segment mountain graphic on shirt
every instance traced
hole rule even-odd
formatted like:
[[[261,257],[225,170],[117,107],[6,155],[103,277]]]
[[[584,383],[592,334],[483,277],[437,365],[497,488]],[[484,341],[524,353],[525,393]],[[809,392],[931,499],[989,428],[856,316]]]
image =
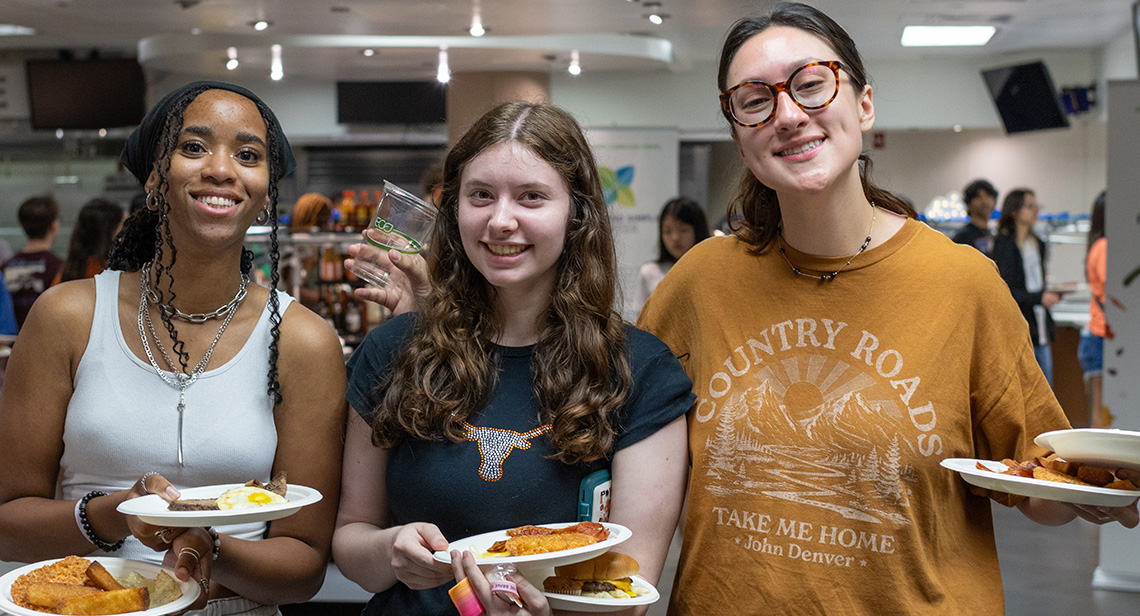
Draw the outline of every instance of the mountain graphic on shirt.
[[[874,383],[857,377],[848,382],[870,385],[859,390],[849,385],[822,392],[818,385],[804,381],[785,383],[767,380],[738,393],[730,393],[717,411],[715,432],[706,441],[705,473],[711,478],[707,489],[716,494],[745,492],[827,508],[850,518],[905,521],[896,509],[909,506],[909,485],[917,480],[916,473],[904,462],[916,453],[913,442],[907,435],[909,426],[894,406],[880,404]]]
[[[769,443],[789,444],[810,442],[814,447],[860,451],[885,446],[891,442],[903,427],[902,419],[888,413],[858,392],[849,392],[838,398],[794,415],[791,409],[780,400],[772,389],[765,383],[751,388],[740,394],[730,397],[723,410],[733,423],[735,432],[760,438]],[[908,440],[899,443],[913,452],[913,444]]]

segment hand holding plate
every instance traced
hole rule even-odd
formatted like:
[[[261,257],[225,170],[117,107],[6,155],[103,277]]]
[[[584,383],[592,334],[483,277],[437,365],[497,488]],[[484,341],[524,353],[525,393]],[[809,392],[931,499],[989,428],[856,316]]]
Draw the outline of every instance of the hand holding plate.
[[[447,549],[449,543],[434,524],[419,522],[403,526],[397,533],[393,541],[391,557],[391,564],[397,578],[411,589],[420,589],[433,588],[451,579],[451,569],[445,564],[433,559],[433,552]]]

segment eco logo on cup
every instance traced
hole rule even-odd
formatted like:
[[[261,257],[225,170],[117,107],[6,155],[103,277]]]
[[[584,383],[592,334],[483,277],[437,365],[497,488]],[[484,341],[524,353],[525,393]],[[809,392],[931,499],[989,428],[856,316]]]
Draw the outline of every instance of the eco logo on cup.
[[[389,236],[395,235],[403,239],[406,243],[405,248],[394,248],[402,252],[408,254],[414,254],[422,251],[422,244],[412,237],[399,231],[392,222],[380,217],[376,217],[373,223],[372,227]],[[364,235],[367,241],[378,247],[385,248],[393,248],[393,247],[379,242],[366,232]]]

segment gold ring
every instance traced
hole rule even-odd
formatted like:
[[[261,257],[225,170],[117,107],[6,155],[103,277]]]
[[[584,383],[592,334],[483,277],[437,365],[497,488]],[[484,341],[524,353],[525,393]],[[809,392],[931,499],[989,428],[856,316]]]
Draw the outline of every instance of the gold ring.
[[[163,528],[153,534],[158,537],[165,543],[170,545],[171,541],[168,537],[168,535],[172,530],[168,528]]]
[[[189,546],[185,546],[181,548],[178,554],[181,556],[187,553],[191,553],[195,557],[196,561],[200,561],[201,559],[200,553],[194,548]]]
[[[209,578],[203,577],[198,581],[202,587],[204,592],[208,594],[209,590]]]

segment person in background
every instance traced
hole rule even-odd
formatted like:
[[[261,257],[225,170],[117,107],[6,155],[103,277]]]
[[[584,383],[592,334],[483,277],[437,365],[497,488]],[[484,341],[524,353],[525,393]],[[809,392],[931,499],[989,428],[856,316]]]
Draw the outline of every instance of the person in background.
[[[691,384],[668,348],[652,336],[623,323],[615,309],[618,271],[611,227],[594,157],[575,119],[554,105],[515,101],[497,106],[477,121],[446,155],[441,205],[428,251],[430,289],[419,314],[400,315],[373,329],[349,362],[349,416],[340,507],[332,553],[341,572],[375,594],[364,614],[455,614],[447,587],[465,577],[488,614],[550,614],[539,580],[512,575],[525,606],[520,610],[493,595],[471,552],[451,551],[452,565],[435,561],[431,553],[465,537],[505,528],[577,519],[580,482],[592,473],[609,468],[613,479],[609,521],[631,528],[632,538],[615,548],[640,562],[642,576],[656,584],[681,508],[686,474],[685,415],[692,403]]]
[[[110,268],[96,276],[49,288],[32,309],[10,358],[0,417],[0,560],[30,562],[76,554],[110,555],[167,564],[180,580],[197,582],[204,591],[190,613],[201,616],[278,614],[277,604],[305,602],[319,590],[326,571],[338,495],[344,421],[345,371],[339,340],[323,320],[281,292],[250,281],[253,255],[244,246],[247,231],[257,219],[268,223],[273,286],[278,283],[277,215],[278,182],[296,166],[287,140],[273,112],[249,89],[218,82],[195,82],[176,89],[160,100],[128,138],[121,161],[147,191],[147,206],[128,219],[111,253]],[[317,489],[325,498],[280,520],[213,527],[159,527],[117,511],[122,502],[152,493],[169,502],[180,495],[179,488],[267,481],[284,470],[289,483]]]
[[[333,205],[330,198],[320,193],[307,193],[299,197],[293,208],[290,219],[290,232],[295,233],[305,233],[323,230],[327,229]]]
[[[321,299],[320,280],[320,246],[313,244],[296,244],[291,247],[295,251],[295,256],[300,267],[295,270],[290,264],[283,267],[282,277],[291,285],[295,285],[299,290],[297,299],[305,306],[315,311]],[[293,208],[290,220],[290,233],[318,232],[328,228],[333,205],[331,198],[319,193],[308,193],[299,197]],[[287,264],[291,263],[291,259],[286,259]]]
[[[971,245],[983,253],[989,255],[992,248],[992,235],[989,229],[989,221],[995,209],[998,193],[991,183],[983,179],[977,179],[970,183],[963,192],[963,196],[969,217],[969,221],[952,237],[953,241],[960,244]]]
[[[988,258],[916,220],[915,212],[871,180],[872,163],[863,152],[863,135],[873,129],[876,109],[868,76],[854,43],[840,25],[819,10],[800,3],[781,3],[764,15],[739,20],[726,35],[717,74],[724,114],[747,170],[731,207],[745,217],[735,236],[702,241],[674,266],[643,308],[638,324],[669,345],[693,380],[697,401],[689,415],[691,471],[681,556],[668,614],[675,616],[735,616],[739,614],[854,615],[999,615],[1004,611],[990,500],[1016,507],[1029,518],[1047,525],[1065,524],[1077,515],[1100,524],[1115,519],[1133,528],[1140,520],[1135,507],[1086,507],[981,490],[939,465],[947,457],[1030,460],[1046,453],[1032,441],[1039,433],[1070,426],[1034,359],[1017,306]]]
[[[4,277],[2,272],[0,272],[0,335],[15,336],[18,332],[18,324],[16,318],[12,297],[4,283]]]
[[[115,237],[121,229],[126,215],[122,207],[116,203],[100,198],[94,198],[87,202],[80,210],[70,239],[68,253],[60,272],[60,281],[64,282],[86,278],[92,278],[107,267],[110,250]]]
[[[1033,232],[1040,212],[1034,191],[1022,187],[1009,192],[1004,199],[996,237],[993,244],[992,257],[1028,324],[1029,333],[1037,361],[1051,387],[1053,374],[1051,343],[1055,336],[1056,327],[1049,309],[1060,301],[1060,294],[1047,290],[1045,265],[1048,257],[1047,245]]]
[[[0,266],[6,281],[7,288],[11,295],[17,323],[21,328],[36,299],[57,280],[63,261],[50,250],[60,228],[59,205],[52,196],[39,196],[27,199],[20,205],[17,216],[21,226],[28,240],[23,248]]]
[[[1096,198],[1092,208],[1087,239],[1086,266],[1086,275],[1090,293],[1089,313],[1090,317],[1087,326],[1082,329],[1078,350],[1078,356],[1084,372],[1084,378],[1089,401],[1090,425],[1094,428],[1106,428],[1110,426],[1113,418],[1108,408],[1104,405],[1102,397],[1104,342],[1109,330],[1105,317],[1104,304],[1106,299],[1107,243],[1105,236],[1105,217],[1106,191],[1102,191]]]
[[[703,209],[694,200],[684,197],[678,197],[666,202],[659,216],[659,242],[657,259],[642,265],[639,272],[636,307],[640,309],[661,280],[680,257],[697,243],[709,237],[709,229]]]

